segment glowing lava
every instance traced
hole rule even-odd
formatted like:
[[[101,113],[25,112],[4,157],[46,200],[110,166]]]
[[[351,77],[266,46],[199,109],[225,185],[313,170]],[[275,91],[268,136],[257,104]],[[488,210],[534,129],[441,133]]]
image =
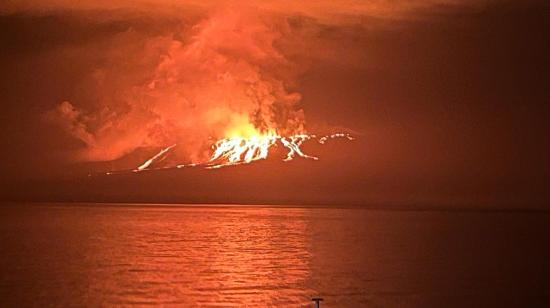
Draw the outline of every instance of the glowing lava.
[[[287,151],[286,157],[282,161],[291,161],[296,157],[317,160],[319,157],[307,155],[302,151],[301,147],[306,140],[315,140],[321,144],[325,144],[327,140],[337,138],[345,138],[352,141],[354,138],[348,134],[340,133],[318,137],[316,135],[300,134],[285,137],[272,133],[257,135],[253,135],[247,138],[243,137],[231,137],[219,140],[212,147],[213,152],[209,160],[202,163],[176,165],[177,168],[192,167],[201,166],[208,169],[211,169],[234,165],[245,164],[268,158],[270,148],[277,145],[282,145]],[[178,145],[174,144],[163,149],[157,154],[132,171],[136,172],[154,169],[150,167],[153,163],[164,160],[169,152]]]

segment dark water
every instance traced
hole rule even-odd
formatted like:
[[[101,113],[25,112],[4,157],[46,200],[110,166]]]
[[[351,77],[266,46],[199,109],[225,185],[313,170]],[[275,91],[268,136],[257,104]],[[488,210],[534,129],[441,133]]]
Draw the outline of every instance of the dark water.
[[[324,297],[323,307],[540,307],[550,300],[549,252],[550,214],[542,212],[425,212],[329,208],[233,207],[62,205],[7,205],[0,207],[0,306],[113,306],[135,304],[162,304],[166,306],[214,306],[218,307],[265,306],[311,306],[310,297],[318,295]]]

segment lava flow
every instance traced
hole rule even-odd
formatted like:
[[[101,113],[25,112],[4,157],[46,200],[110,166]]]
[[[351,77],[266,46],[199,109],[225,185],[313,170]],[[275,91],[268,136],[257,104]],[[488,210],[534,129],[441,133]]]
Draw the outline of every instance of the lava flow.
[[[201,166],[207,169],[214,169],[234,165],[245,164],[268,158],[270,148],[279,144],[283,146],[287,151],[286,156],[282,161],[290,161],[297,157],[316,160],[319,157],[309,155],[303,152],[301,148],[302,144],[308,140],[314,140],[323,145],[327,140],[337,138],[345,138],[352,141],[354,138],[348,134],[340,133],[318,137],[315,135],[303,134],[299,134],[286,137],[272,133],[268,133],[247,138],[241,137],[232,137],[219,140],[212,147],[213,152],[209,160],[201,163],[187,164],[182,164],[175,166],[176,168],[193,167],[197,167]],[[170,151],[178,145],[174,144],[163,149],[158,153],[133,170],[135,172],[158,169],[150,167],[155,163],[164,160]]]

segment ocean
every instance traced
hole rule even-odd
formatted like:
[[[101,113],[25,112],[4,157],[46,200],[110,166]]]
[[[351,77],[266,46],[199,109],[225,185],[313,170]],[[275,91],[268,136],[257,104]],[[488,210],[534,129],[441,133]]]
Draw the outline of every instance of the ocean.
[[[94,306],[157,305],[187,307],[313,307],[311,297],[323,297],[322,307],[541,307],[550,302],[550,212],[492,211],[425,211],[348,208],[336,206],[314,207],[216,205],[63,204],[4,203],[0,208],[0,307],[55,306],[87,307]]]

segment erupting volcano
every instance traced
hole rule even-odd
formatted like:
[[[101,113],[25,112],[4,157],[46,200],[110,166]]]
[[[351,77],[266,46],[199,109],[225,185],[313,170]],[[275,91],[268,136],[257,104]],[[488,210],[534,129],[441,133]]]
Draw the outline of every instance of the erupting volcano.
[[[352,139],[349,135],[341,133],[318,137],[308,132],[301,103],[302,95],[297,91],[298,77],[306,68],[291,60],[284,48],[296,44],[296,35],[286,18],[263,15],[256,11],[225,9],[211,15],[192,27],[183,26],[167,36],[148,38],[143,44],[143,54],[138,56],[136,66],[144,66],[137,77],[116,78],[122,74],[111,67],[102,67],[93,72],[90,82],[95,83],[95,109],[83,109],[68,101],[62,102],[50,117],[85,145],[73,155],[79,161],[110,161],[119,159],[141,148],[162,150],[133,170],[138,171],[154,169],[169,156],[174,164],[169,167],[201,166],[211,168],[247,163],[268,158],[270,148],[284,149],[286,153],[285,162],[295,158],[318,159],[305,153],[301,148],[304,142],[312,140],[322,144],[328,139],[341,137]],[[131,84],[120,84],[121,80],[132,79]]]
[[[173,166],[163,167],[163,169],[168,168],[178,168],[202,166],[208,169],[212,169],[227,166],[242,164],[264,159],[267,159],[270,148],[278,146],[284,147],[287,151],[286,156],[282,161],[289,161],[293,159],[297,156],[303,158],[316,160],[319,158],[304,153],[300,148],[304,141],[315,139],[319,144],[324,144],[328,139],[341,138],[345,138],[353,141],[353,137],[348,134],[338,133],[337,134],[327,135],[319,138],[314,135],[309,135],[303,134],[284,137],[274,134],[268,134],[250,137],[251,138],[233,137],[220,140],[212,146],[213,152],[211,157],[208,161],[200,163],[184,164],[180,164]],[[156,169],[155,164],[164,160],[171,150],[175,148],[178,144],[174,144],[163,149],[157,154],[146,161],[141,165],[132,171],[137,172],[145,170]]]

